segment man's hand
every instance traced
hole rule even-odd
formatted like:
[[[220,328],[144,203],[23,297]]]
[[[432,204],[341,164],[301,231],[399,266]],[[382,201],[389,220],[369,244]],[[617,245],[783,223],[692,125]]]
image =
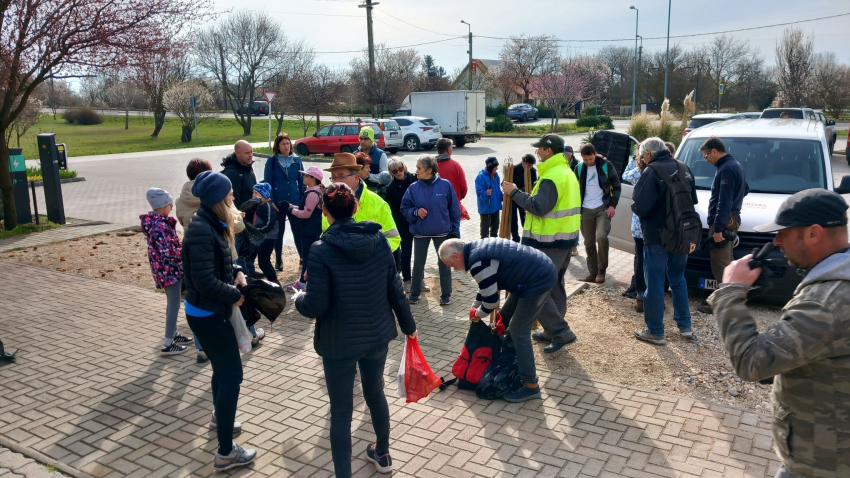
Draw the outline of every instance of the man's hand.
[[[716,243],[722,242],[724,240],[723,233],[721,232],[714,232],[713,234],[713,238]]]
[[[472,307],[469,312],[469,317],[472,322],[479,322],[481,319],[478,317],[477,312],[478,308]]]
[[[734,282],[739,283],[743,283],[750,286],[757,280],[762,271],[762,268],[750,269],[749,264],[750,259],[752,259],[752,253],[733,262],[724,269],[723,278],[723,283],[730,283]]]
[[[242,305],[243,304],[245,299],[244,295],[240,295],[240,298],[235,304],[237,307]]]
[[[415,340],[416,339],[418,339],[418,329],[416,332],[415,330],[412,334],[408,335],[408,337]]]
[[[510,194],[513,190],[517,189],[516,185],[513,183],[505,181],[501,183],[501,188],[504,194],[510,195]]]
[[[425,219],[427,215],[428,214],[426,209],[422,208],[421,208],[417,211],[417,215],[422,219]]]
[[[241,287],[247,286],[247,281],[245,276],[242,271],[238,271],[234,283],[237,286],[243,286]]]
[[[487,191],[487,195],[490,196],[491,196],[492,192],[492,189],[488,189]]]
[[[609,206],[606,211],[606,216],[607,214],[608,219],[612,219],[614,217],[616,209],[612,206]]]

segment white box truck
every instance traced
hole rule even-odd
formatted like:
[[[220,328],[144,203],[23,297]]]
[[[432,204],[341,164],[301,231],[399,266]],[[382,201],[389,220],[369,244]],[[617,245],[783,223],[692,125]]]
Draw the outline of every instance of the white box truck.
[[[452,139],[456,147],[462,147],[467,143],[476,142],[483,136],[486,121],[485,96],[484,91],[451,90],[453,91],[414,92],[407,96],[399,109],[395,112],[394,116],[416,116],[432,118],[440,127],[442,136]]]

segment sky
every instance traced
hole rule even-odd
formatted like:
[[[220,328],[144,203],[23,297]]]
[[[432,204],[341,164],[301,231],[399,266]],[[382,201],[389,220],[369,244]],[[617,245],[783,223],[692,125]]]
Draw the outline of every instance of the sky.
[[[549,34],[563,40],[577,40],[560,43],[564,54],[593,54],[609,44],[634,48],[636,12],[628,7],[632,5],[639,9],[639,34],[647,38],[643,42],[644,52],[665,49],[666,38],[649,40],[654,37],[666,37],[668,2],[663,0],[381,0],[373,10],[373,30],[376,44],[384,42],[390,47],[413,45],[444,40],[415,47],[421,56],[429,53],[449,74],[467,64],[468,28],[461,20],[471,23],[474,58],[497,59],[505,40],[482,38]],[[850,15],[836,16],[850,11],[850,0],[672,0],[670,36],[749,28],[826,17],[822,20],[795,24],[807,34],[814,34],[815,52],[835,52],[840,62],[850,64]],[[317,60],[332,67],[345,68],[358,53],[331,53],[335,52],[362,51],[367,45],[367,30],[365,8],[358,8],[359,0],[213,0],[215,11],[247,9],[268,12],[285,25],[284,30],[289,37],[305,40],[318,52]],[[775,45],[787,25],[732,33],[737,38],[748,40],[751,46],[759,49],[768,64],[775,64]],[[678,44],[687,50],[710,42],[714,35],[670,39],[670,45]],[[597,41],[623,38],[627,41]]]

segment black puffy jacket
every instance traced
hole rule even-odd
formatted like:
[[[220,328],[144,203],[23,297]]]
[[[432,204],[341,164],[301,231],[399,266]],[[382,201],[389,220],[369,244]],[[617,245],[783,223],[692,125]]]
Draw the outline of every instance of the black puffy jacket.
[[[184,280],[187,290],[185,298],[188,303],[201,309],[230,317],[233,305],[240,299],[241,293],[233,284],[236,272],[242,269],[232,265],[230,246],[223,234],[224,227],[216,215],[206,206],[202,205],[192,218],[186,231],[183,243],[182,260],[184,271]]]
[[[387,186],[385,191],[386,197],[386,201],[390,207],[391,212],[396,225],[399,231],[404,231],[409,233],[409,224],[407,220],[401,212],[401,203],[405,193],[410,186],[418,180],[416,176],[408,172],[402,180],[394,179]]]
[[[253,186],[257,184],[257,180],[254,172],[252,166],[244,166],[238,162],[235,153],[233,153],[224,158],[221,164],[223,168],[222,173],[231,180],[236,205],[241,205],[252,198],[253,190]]]
[[[357,357],[397,338],[396,317],[404,335],[410,335],[417,329],[396,268],[390,247],[378,224],[370,221],[356,222],[351,218],[334,222],[316,243],[311,246],[307,266],[309,281],[306,293],[295,300],[296,311],[307,317],[317,318],[314,335],[314,348],[320,356],[331,359],[343,359]]]

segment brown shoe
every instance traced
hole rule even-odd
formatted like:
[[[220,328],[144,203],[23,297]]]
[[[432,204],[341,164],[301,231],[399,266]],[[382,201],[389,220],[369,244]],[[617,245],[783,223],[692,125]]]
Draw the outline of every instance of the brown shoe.
[[[635,311],[639,313],[645,312],[644,311],[643,304],[643,300],[639,298],[637,298],[635,304]]]
[[[595,278],[595,282],[599,284],[600,284],[604,283],[606,278],[606,274],[604,270],[603,270],[599,272],[599,273]]]
[[[578,279],[579,281],[583,282],[587,282],[592,283],[596,282],[597,275],[593,274],[591,274],[584,278]]]

